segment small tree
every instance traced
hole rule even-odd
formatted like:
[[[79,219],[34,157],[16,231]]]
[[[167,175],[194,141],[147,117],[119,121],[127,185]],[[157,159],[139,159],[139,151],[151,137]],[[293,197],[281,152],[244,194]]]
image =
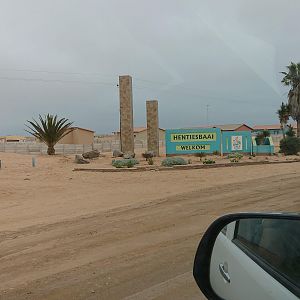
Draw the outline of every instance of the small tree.
[[[27,121],[30,125],[25,125],[29,130],[26,129],[26,131],[34,136],[39,140],[44,143],[48,146],[47,153],[49,155],[54,155],[55,151],[54,147],[58,141],[68,134],[74,129],[71,128],[72,122],[65,118],[58,119],[57,115],[52,115],[48,114],[43,117],[39,115],[39,122],[33,119],[33,121]]]
[[[294,155],[298,154],[299,151],[300,153],[300,138],[294,137],[286,137],[286,138],[281,140],[280,143],[280,152],[285,154],[286,155]]]
[[[287,137],[295,137],[295,135],[296,135],[293,127],[291,126],[293,125],[288,125],[287,128],[288,128],[286,134]]]
[[[262,134],[264,138],[270,137],[270,132],[267,130],[263,130]]]
[[[283,134],[283,138],[285,138],[285,130],[287,123],[289,119],[290,109],[289,110],[289,105],[282,102],[280,109],[277,110],[278,118],[279,116],[280,126]]]

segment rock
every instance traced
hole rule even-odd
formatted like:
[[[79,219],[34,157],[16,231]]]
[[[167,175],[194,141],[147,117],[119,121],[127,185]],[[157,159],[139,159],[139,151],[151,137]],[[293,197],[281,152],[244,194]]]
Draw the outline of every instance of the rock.
[[[147,151],[143,153],[142,152],[142,156],[147,160],[150,158],[156,157],[155,156],[155,152],[153,151]]]
[[[86,152],[82,154],[83,158],[87,159],[91,159],[98,158],[100,156],[100,152],[97,150],[91,150],[93,151]]]
[[[123,159],[130,159],[135,158],[135,153],[131,152],[126,152],[123,157],[125,158]]]
[[[119,157],[123,157],[124,156],[123,152],[122,152],[118,150],[114,150],[113,153],[113,157],[116,157],[114,158]]]
[[[75,155],[75,163],[80,164],[89,164],[89,161],[85,160],[81,155]]]

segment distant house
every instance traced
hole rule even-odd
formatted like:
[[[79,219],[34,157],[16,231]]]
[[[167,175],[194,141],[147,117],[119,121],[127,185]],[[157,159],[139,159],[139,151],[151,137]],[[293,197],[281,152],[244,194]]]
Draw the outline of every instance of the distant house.
[[[284,134],[283,133],[280,124],[274,124],[272,125],[255,125],[253,128],[253,133],[256,134],[261,133],[264,131],[269,131],[272,136],[276,136]],[[297,125],[298,124],[294,123],[290,125],[292,125],[295,131],[297,129]],[[285,130],[286,132],[286,129]]]
[[[59,141],[59,144],[73,144],[88,145],[92,145],[94,142],[94,131],[87,129],[79,127],[73,127],[68,131],[70,132]]]
[[[217,125],[211,126],[214,128],[219,128],[223,131],[252,131],[253,129],[253,128],[243,123],[241,124],[231,124]]]
[[[252,131],[253,129],[253,128],[243,123],[241,124],[232,124],[214,125],[203,126],[197,127],[192,127],[195,128],[220,128],[222,132],[223,131]]]
[[[134,129],[134,139],[140,141],[147,141],[147,128],[145,127],[137,127],[135,128]],[[159,140],[164,140],[165,138],[165,130],[161,128],[159,128]],[[114,136],[116,136],[119,140],[120,136],[120,131],[116,131],[118,132],[113,132]]]
[[[25,142],[27,141],[27,137],[23,136],[15,136],[11,135],[9,136],[1,136],[0,138],[0,142],[5,143],[16,143]]]

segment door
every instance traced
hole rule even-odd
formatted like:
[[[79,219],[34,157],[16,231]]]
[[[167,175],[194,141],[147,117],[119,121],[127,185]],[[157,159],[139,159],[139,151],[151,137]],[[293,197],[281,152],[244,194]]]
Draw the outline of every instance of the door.
[[[255,299],[260,300],[292,300],[299,299],[300,275],[300,231],[299,227],[292,223],[293,221],[280,222],[280,227],[277,220],[249,219],[245,219],[227,225],[217,238],[212,255],[210,269],[210,279],[213,290],[222,298],[228,300],[251,300]]]

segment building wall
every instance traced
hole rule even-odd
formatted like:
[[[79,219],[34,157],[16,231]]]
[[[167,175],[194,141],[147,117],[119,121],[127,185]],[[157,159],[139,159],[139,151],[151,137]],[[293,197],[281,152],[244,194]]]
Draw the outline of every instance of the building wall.
[[[61,144],[74,144],[73,141],[73,132],[71,132],[64,137],[57,143]]]
[[[137,133],[134,133],[135,139],[136,140],[148,141],[147,140],[147,130],[142,131]],[[165,139],[165,131],[161,129],[159,129],[159,139],[160,141],[164,141]]]
[[[272,137],[268,137],[270,145],[257,145],[256,142],[255,137],[252,137],[253,149],[253,153],[259,155],[263,155],[268,154],[270,155],[275,153],[275,147],[273,142]]]
[[[249,131],[222,131],[222,151],[224,154],[234,152],[251,153],[252,149],[251,150],[252,144],[252,140],[251,131],[247,130]],[[232,148],[232,137],[241,137],[242,143],[242,149],[240,150],[236,150]]]
[[[93,144],[94,140],[94,133],[91,131],[84,130],[79,128],[76,128],[76,129],[72,131],[59,141],[59,144],[74,144],[89,145]]]

